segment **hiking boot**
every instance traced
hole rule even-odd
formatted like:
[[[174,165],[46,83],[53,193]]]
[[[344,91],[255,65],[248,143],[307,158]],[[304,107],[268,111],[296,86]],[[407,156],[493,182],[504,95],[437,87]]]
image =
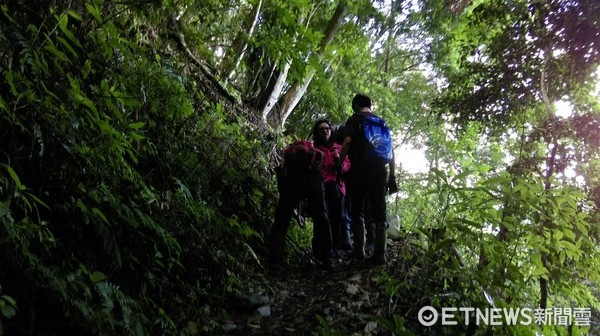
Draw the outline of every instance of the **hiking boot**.
[[[387,232],[385,228],[385,222],[382,226],[377,228],[377,232],[375,239],[373,256],[369,259],[371,259],[370,263],[374,265],[382,265],[386,263],[385,253],[387,245]]]
[[[362,223],[353,223],[352,226],[354,241],[353,251],[350,256],[355,259],[365,259],[365,251],[364,247],[365,243],[365,238],[364,227]]]

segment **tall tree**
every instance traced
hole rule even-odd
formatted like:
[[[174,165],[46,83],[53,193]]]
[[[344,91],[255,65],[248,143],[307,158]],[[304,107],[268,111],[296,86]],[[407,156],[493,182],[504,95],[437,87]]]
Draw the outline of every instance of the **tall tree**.
[[[599,20],[600,4],[592,1],[575,2],[558,0],[544,2],[523,0],[519,1],[476,1],[466,8],[461,16],[449,16],[453,22],[437,49],[439,69],[447,76],[448,84],[438,102],[439,111],[443,119],[450,118],[466,129],[468,124],[479,123],[486,134],[505,135],[510,130],[516,134],[522,133],[521,150],[509,170],[514,182],[509,193],[520,192],[523,183],[528,184],[540,179],[542,188],[537,190],[541,196],[534,200],[543,204],[528,220],[516,214],[526,214],[523,199],[517,207],[506,205],[504,220],[500,221],[499,239],[504,243],[510,229],[522,232],[532,229],[530,238],[536,245],[528,247],[536,253],[531,262],[537,265],[535,273],[539,281],[539,307],[546,308],[550,298],[550,287],[554,285],[556,296],[568,297],[568,292],[561,292],[563,282],[572,280],[565,269],[565,246],[569,246],[569,256],[578,259],[573,254],[575,244],[590,246],[597,237],[587,235],[590,221],[583,225],[580,220],[567,219],[545,200],[546,195],[564,195],[578,186],[569,184],[569,180],[564,178],[566,166],[579,167],[580,171],[585,169],[581,162],[569,162],[564,159],[574,155],[565,127],[573,124],[572,133],[583,137],[576,141],[587,142],[586,151],[597,159],[599,154],[595,146],[596,141],[579,128],[583,119],[586,126],[597,127],[598,111],[590,102],[595,76],[600,60],[600,48],[593,40],[600,36]],[[570,101],[574,109],[572,117],[563,121],[556,113],[555,103],[562,99]],[[580,212],[582,219],[598,211],[573,206],[573,212]],[[565,231],[569,238],[557,248],[555,234],[562,238]],[[579,202],[586,202],[589,198],[579,199],[576,192],[570,195]],[[592,187],[598,181],[593,177],[585,182]],[[592,259],[597,258],[597,251],[592,250]],[[582,175],[590,176],[591,171]]]
[[[279,128],[283,128],[286,121],[298,103],[305,93],[317,70],[314,66],[308,68],[303,78],[294,81],[286,93],[280,98],[278,103],[279,107],[280,120],[279,121]],[[316,57],[317,61],[315,63],[319,66],[323,66],[323,55],[327,47],[333,39],[344,17],[347,10],[347,7],[344,1],[340,1],[337,6],[325,28],[323,36],[318,48],[313,55],[308,56],[311,57]]]

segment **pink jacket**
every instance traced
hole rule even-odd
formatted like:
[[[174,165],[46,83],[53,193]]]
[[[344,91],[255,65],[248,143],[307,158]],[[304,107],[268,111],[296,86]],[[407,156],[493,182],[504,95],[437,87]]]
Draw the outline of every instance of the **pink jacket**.
[[[323,180],[325,184],[338,181],[337,174],[335,154],[337,153],[339,158],[339,154],[341,151],[341,144],[333,143],[328,146],[330,147],[315,144],[315,148],[319,150],[324,153],[322,164],[322,172]],[[348,157],[346,157],[342,165],[342,172],[348,172],[350,168],[350,162]],[[345,195],[345,184],[343,180],[344,179],[340,179],[338,185],[343,195]]]

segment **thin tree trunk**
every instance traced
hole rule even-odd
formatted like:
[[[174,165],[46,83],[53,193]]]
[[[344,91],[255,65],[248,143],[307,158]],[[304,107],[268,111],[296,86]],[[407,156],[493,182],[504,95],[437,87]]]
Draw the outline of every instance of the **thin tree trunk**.
[[[289,60],[285,65],[283,70],[279,73],[276,81],[274,86],[269,95],[269,97],[264,107],[261,112],[262,118],[264,122],[267,122],[268,115],[276,104],[286,82],[287,77],[291,64]]]
[[[279,110],[282,117],[279,124],[279,128],[283,127],[286,121],[306,91],[316,72],[316,69],[309,69],[308,71],[302,80],[294,82],[290,88],[279,101],[280,103]],[[326,47],[331,43],[341,23],[347,8],[344,1],[340,1],[337,6],[332,17],[327,26],[316,56],[321,60]]]
[[[246,38],[242,39],[244,41],[240,43],[234,43],[233,49],[237,56],[230,67],[229,73],[226,78],[226,82],[229,82],[233,77],[240,63],[243,58],[247,48],[247,44],[248,39],[252,36],[255,28],[257,24],[262,5],[262,0],[259,0],[259,3],[256,5],[254,13],[252,22],[248,30]]]
[[[558,135],[555,112],[548,96],[548,90],[546,82],[545,70],[542,70],[541,77],[541,96],[546,108],[547,118],[552,128],[552,148],[546,160],[546,173],[544,177],[544,191],[549,192],[552,187],[551,179],[554,174],[554,170],[558,145]],[[539,307],[542,309],[546,309],[547,305],[549,280],[542,277],[540,277],[540,300]],[[541,256],[541,262],[544,267],[548,268],[548,262],[550,258],[549,253],[543,252]],[[550,219],[546,219],[543,224],[542,230],[548,227],[552,224]],[[544,217],[549,218],[549,215]],[[543,230],[541,234],[543,235]]]
[[[302,83],[295,82],[292,86],[280,100],[280,109],[282,113],[281,119],[279,124],[279,128],[283,128],[287,119],[291,114],[293,110],[296,106],[305,93],[316,72],[316,69],[310,69],[308,74],[304,78]]]
[[[386,75],[383,79],[382,85],[385,87],[389,87],[389,82],[388,77],[390,70],[391,53],[392,45],[392,41],[394,37],[394,26],[393,24],[388,28],[387,33],[388,35],[385,43],[385,47],[384,70],[384,74]],[[390,16],[394,17],[393,16],[394,1],[392,0],[390,7]]]
[[[261,107],[261,115],[264,122],[267,122],[269,113],[270,113],[277,102],[285,85],[288,73],[291,66],[291,61],[287,59],[283,70],[279,72],[275,84],[272,89],[268,94],[265,105]],[[300,23],[304,20],[304,16],[300,15],[297,20],[298,23]]]

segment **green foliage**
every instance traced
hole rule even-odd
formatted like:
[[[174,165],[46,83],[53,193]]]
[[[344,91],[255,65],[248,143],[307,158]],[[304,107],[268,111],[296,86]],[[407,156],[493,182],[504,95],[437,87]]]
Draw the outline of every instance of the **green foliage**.
[[[316,319],[317,319],[320,325],[319,335],[326,336],[334,336],[343,335],[343,333],[339,331],[337,331],[331,328],[326,320],[320,315],[316,315]]]
[[[600,307],[596,291],[600,285],[598,210],[600,203],[598,146],[598,99],[594,95],[598,57],[595,1],[425,1],[420,9],[398,0],[389,8],[382,2],[348,1],[348,14],[330,44],[320,55],[321,39],[336,2],[263,1],[253,35],[248,30],[257,1],[80,2],[14,0],[0,6],[0,264],[2,271],[0,332],[33,334],[58,331],[79,334],[193,334],[190,324],[201,324],[203,333],[213,333],[226,313],[226,296],[237,293],[261,261],[276,195],[271,172],[283,140],[257,121],[255,114],[288,60],[292,65],[285,87],[315,69],[315,78],[286,126],[304,138],[316,117],[329,116],[335,124],[344,122],[351,111],[349,102],[356,92],[370,94],[400,142],[426,148],[431,172],[413,177],[399,170],[402,192],[388,208],[401,216],[405,231],[400,252],[404,278],[383,275],[380,283],[392,301],[380,323],[390,332],[407,335],[419,329],[400,310],[398,297],[403,294],[415,302],[428,297],[431,305],[488,307],[487,292],[499,307],[537,307],[546,292],[548,307]],[[477,331],[501,334],[566,333],[562,328],[517,328],[509,331],[500,327]],[[566,98],[575,108],[571,117],[554,117],[553,102]],[[310,233],[295,226],[290,235],[302,248],[310,245]],[[234,105],[226,94],[241,91],[245,106]],[[338,333],[318,315],[322,335]],[[224,89],[222,84],[231,70],[241,74]],[[241,66],[232,69],[233,60],[244,50]],[[436,66],[429,75],[417,70]]]
[[[293,221],[289,229],[288,233],[288,237],[295,242],[300,246],[307,249],[311,249],[312,239],[313,223],[310,218],[306,220],[304,228],[299,226],[301,225],[296,225],[295,221]]]
[[[405,279],[419,276],[432,279],[432,286],[418,286],[419,296],[436,297],[440,292],[453,294],[438,301],[432,301],[433,306],[485,307],[489,305],[480,294],[484,290],[489,293],[498,307],[537,307],[540,299],[540,278],[548,281],[552,292],[547,307],[597,307],[599,302],[595,292],[600,279],[596,276],[599,258],[596,229],[596,206],[592,204],[586,187],[561,174],[552,177],[550,185],[537,171],[535,160],[526,159],[524,139],[515,138],[502,146],[479,137],[477,125],[473,124],[463,130],[460,137],[435,138],[439,147],[431,148],[430,153],[437,158],[438,168],[432,169],[427,180],[408,180],[399,187],[407,194],[396,208],[410,237],[419,231],[418,238],[407,239],[404,258],[410,271]],[[522,159],[509,166],[504,163],[507,148],[521,148]],[[533,328],[527,328],[510,331],[499,328],[495,331],[504,334],[532,333]],[[566,333],[565,328],[556,327],[544,333]],[[402,292],[401,287],[394,286],[393,292]],[[536,149],[533,157],[541,153]]]
[[[17,312],[17,304],[15,300],[11,297],[7,295],[1,295],[0,298],[0,314],[1,312],[0,321],[0,335],[4,335],[4,329],[3,327],[4,321],[9,319],[15,316]],[[0,291],[0,294],[3,293]],[[2,289],[0,285],[0,289]]]
[[[383,326],[385,330],[390,331],[393,335],[402,336],[411,336],[416,335],[404,326],[405,322],[401,316],[397,315],[393,315],[393,319],[391,321],[379,316],[374,316],[375,320]]]
[[[483,121],[489,126],[513,125],[516,116],[539,101],[542,95],[548,95],[552,101],[567,97],[577,102],[574,93],[593,83],[588,80],[596,70],[599,59],[597,45],[584,36],[599,34],[594,21],[600,6],[592,2],[579,3],[557,0],[540,3],[524,1],[473,1],[457,19],[445,21],[448,25],[436,57],[448,80],[448,86],[436,103],[440,113],[448,113],[461,123],[477,120]],[[587,51],[582,55],[580,48]],[[517,118],[517,123],[523,119]]]
[[[91,2],[80,8],[71,9],[57,5],[40,7],[40,22],[17,13],[19,2],[2,6],[2,17],[13,24],[2,28],[2,96],[0,125],[4,131],[0,177],[2,194],[0,244],[2,269],[12,275],[2,282],[10,296],[2,296],[5,331],[21,325],[32,333],[51,329],[69,319],[63,329],[96,334],[130,334],[177,333],[189,321],[198,321],[214,329],[219,310],[206,315],[190,306],[189,302],[218,302],[241,287],[241,275],[258,260],[254,251],[265,221],[264,204],[269,204],[268,171],[269,145],[255,140],[263,135],[245,126],[221,105],[208,103],[193,81],[186,75],[181,61],[171,54],[159,55],[149,53],[129,35],[128,18],[153,19],[144,16],[145,10],[121,5],[99,7]],[[40,308],[52,304],[53,312],[40,315]],[[22,315],[9,313],[18,304]],[[42,302],[33,301],[33,292]],[[120,11],[127,15],[113,15]]]

